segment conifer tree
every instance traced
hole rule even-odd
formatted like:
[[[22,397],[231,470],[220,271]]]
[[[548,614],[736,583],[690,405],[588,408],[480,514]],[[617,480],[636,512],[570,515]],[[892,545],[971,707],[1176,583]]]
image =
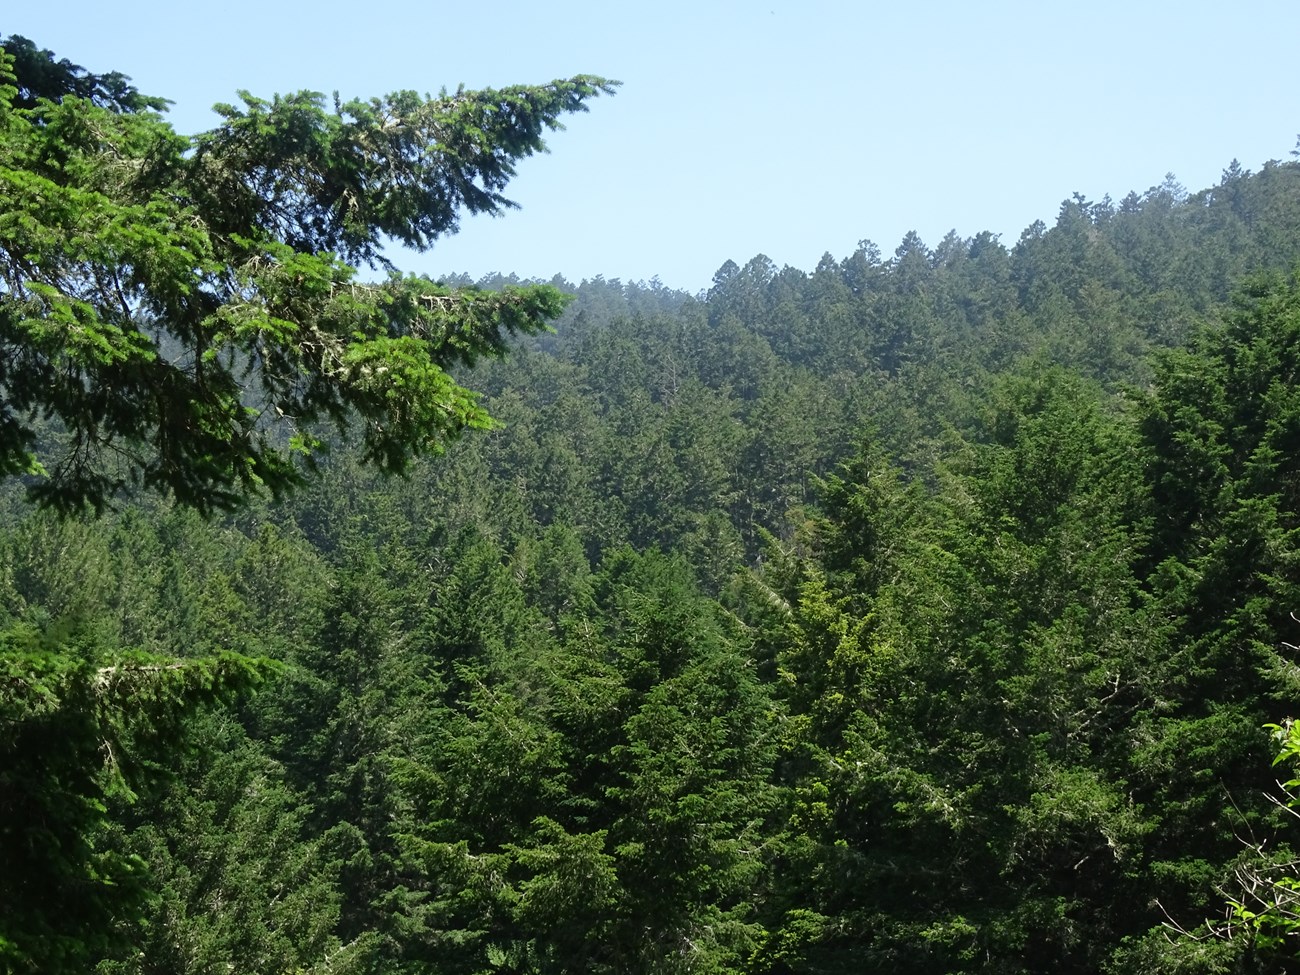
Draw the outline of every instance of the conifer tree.
[[[105,507],[140,486],[204,513],[234,509],[259,492],[279,496],[304,481],[334,433],[355,439],[367,464],[394,473],[468,429],[493,425],[474,394],[451,378],[449,369],[502,353],[509,335],[542,331],[567,300],[555,288],[455,289],[399,272],[382,248],[391,241],[422,250],[456,229],[462,212],[495,214],[515,205],[503,194],[517,160],[544,149],[543,134],[615,84],[587,74],[538,86],[342,101],[307,92],[218,106],[219,125],[195,137],[179,136],[159,114],[166,102],[139,93],[121,73],[94,75],[18,36],[0,42],[0,417],[0,477],[23,476],[32,498],[62,514]],[[126,943],[144,898],[140,861],[106,846],[107,798],[145,788],[178,754],[195,709],[245,691],[277,668],[237,653],[187,660],[123,650],[90,629],[2,620],[0,641],[0,968],[15,971],[85,971]],[[380,281],[363,280],[362,267],[385,272]]]
[[[93,83],[16,37],[0,63],[0,191],[7,202],[0,237],[0,474],[27,474],[34,497],[60,510],[102,506],[136,483],[206,511],[235,507],[252,490],[280,494],[300,481],[331,428],[355,433],[368,461],[393,472],[467,428],[491,424],[475,396],[450,378],[448,368],[502,352],[509,334],[538,332],[564,307],[564,296],[548,285],[493,291],[446,288],[431,280],[401,275],[382,251],[386,241],[424,250],[457,228],[461,212],[495,214],[514,205],[503,193],[518,159],[544,149],[543,134],[614,83],[586,74],[544,85],[421,96],[409,91],[333,104],[311,91],[265,99],[242,92],[240,105],[218,105],[219,126],[192,138],[178,135],[157,112],[161,101],[140,96],[120,75]],[[388,272],[379,283],[361,279],[362,265]]]

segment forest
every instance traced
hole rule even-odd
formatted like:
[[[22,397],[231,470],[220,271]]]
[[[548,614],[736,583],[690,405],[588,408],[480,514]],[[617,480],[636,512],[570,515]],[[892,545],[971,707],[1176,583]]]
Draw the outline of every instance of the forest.
[[[497,212],[515,160],[541,149],[544,132],[617,84],[587,75],[538,87],[327,105],[307,93],[222,107],[218,129],[182,139],[123,75],[95,75],[13,36],[0,63],[0,842],[0,972],[117,974],[484,975],[488,973],[982,973],[1283,973],[1300,965],[1300,556],[1300,161],[1230,162],[1217,185],[1192,192],[1173,179],[1118,201],[1073,196],[1011,244],[990,233],[827,255],[809,272],[754,258],[723,265],[699,295],[645,282],[405,277],[387,262],[382,241],[427,247],[466,214]]]

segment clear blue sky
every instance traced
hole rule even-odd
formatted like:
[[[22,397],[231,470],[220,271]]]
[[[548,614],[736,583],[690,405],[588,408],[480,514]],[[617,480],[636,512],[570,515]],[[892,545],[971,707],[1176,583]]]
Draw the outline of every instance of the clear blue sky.
[[[721,263],[765,254],[778,264],[811,269],[825,251],[840,259],[870,238],[888,255],[912,228],[931,246],[952,228],[963,236],[993,230],[1011,245],[1036,218],[1052,223],[1061,201],[1077,190],[1091,199],[1143,191],[1173,172],[1190,191],[1212,185],[1234,156],[1252,170],[1268,159],[1288,159],[1300,128],[1295,48],[1300,32],[1300,2],[1265,0],[1234,9],[1224,2],[894,2],[640,2],[552,5],[533,2],[223,2],[57,2],[21,5],[0,16],[0,35],[19,33],[94,71],[122,70],[144,91],[173,98],[172,123],[187,133],[211,126],[210,105],[244,88],[262,95],[306,88],[363,97],[393,90],[531,83],[584,72],[623,80],[618,96],[599,100],[550,139],[551,153],[524,161],[508,194],[524,207],[501,218],[466,219],[460,233],[424,255],[393,255],[405,269],[432,273],[501,271],[541,277],[651,279],[691,291],[704,289]]]

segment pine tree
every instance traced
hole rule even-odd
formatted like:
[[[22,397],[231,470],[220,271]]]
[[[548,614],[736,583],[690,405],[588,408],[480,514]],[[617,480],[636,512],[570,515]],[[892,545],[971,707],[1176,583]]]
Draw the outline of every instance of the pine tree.
[[[495,214],[514,205],[503,193],[518,159],[544,149],[543,134],[615,83],[584,75],[546,85],[333,102],[312,91],[218,106],[220,125],[195,137],[180,136],[159,115],[166,102],[139,94],[120,73],[95,75],[16,36],[0,44],[0,431],[0,477],[24,476],[30,497],[62,514],[105,507],[140,486],[205,514],[239,507],[255,494],[280,495],[303,482],[335,433],[354,437],[367,464],[394,473],[467,430],[494,423],[472,393],[450,377],[449,369],[503,353],[509,335],[542,331],[567,300],[555,288],[453,289],[399,272],[381,249],[390,240],[422,250],[456,229],[461,212]],[[267,661],[226,653],[185,660],[119,648],[73,619],[65,626],[6,621],[0,642],[0,964],[13,971],[85,971],[129,942],[145,896],[140,860],[104,846],[110,794],[132,797],[184,752],[185,731],[196,710],[245,692],[279,668]],[[363,266],[387,272],[378,283],[361,279]],[[233,587],[217,597],[238,604]]]
[[[33,496],[60,510],[103,505],[133,483],[170,494],[202,511],[234,507],[251,491],[283,492],[298,483],[331,429],[353,431],[370,463],[394,472],[468,428],[490,425],[486,412],[446,371],[502,351],[509,334],[538,332],[566,303],[555,288],[537,285],[486,293],[401,275],[381,251],[386,240],[423,250],[456,229],[461,212],[494,214],[513,205],[502,193],[518,159],[544,149],[543,132],[614,84],[588,75],[544,85],[418,97],[413,91],[333,105],[312,91],[262,100],[244,92],[242,106],[219,105],[220,126],[192,138],[177,135],[156,111],[160,102],[139,96],[118,76],[116,95],[99,97],[103,84],[80,84],[76,70],[36,55],[19,39],[0,64],[0,186],[7,203],[0,231],[0,474],[29,474]],[[389,271],[377,284],[358,277],[359,264]],[[36,418],[58,421],[49,434]]]

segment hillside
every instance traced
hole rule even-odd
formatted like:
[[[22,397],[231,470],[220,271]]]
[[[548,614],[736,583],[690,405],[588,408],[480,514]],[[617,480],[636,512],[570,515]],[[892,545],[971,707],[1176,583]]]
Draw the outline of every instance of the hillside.
[[[1217,186],[1190,194],[1172,180],[1117,203],[1072,198],[1009,246],[989,233],[926,244],[910,234],[888,258],[872,243],[809,270],[727,262],[699,296],[648,283],[446,279],[450,295],[521,285],[577,295],[549,333],[530,319],[498,360],[489,340],[443,357],[462,394],[503,426],[451,434],[388,477],[345,422],[322,436],[311,477],[210,506],[166,490],[115,496],[99,515],[35,510],[13,476],[0,504],[0,970],[16,972],[606,973],[1209,973],[1290,971],[1297,961],[1295,824],[1273,760],[1300,689],[1300,164],[1271,162],[1252,173],[1233,163]],[[41,445],[68,434],[48,414],[36,417]]]

